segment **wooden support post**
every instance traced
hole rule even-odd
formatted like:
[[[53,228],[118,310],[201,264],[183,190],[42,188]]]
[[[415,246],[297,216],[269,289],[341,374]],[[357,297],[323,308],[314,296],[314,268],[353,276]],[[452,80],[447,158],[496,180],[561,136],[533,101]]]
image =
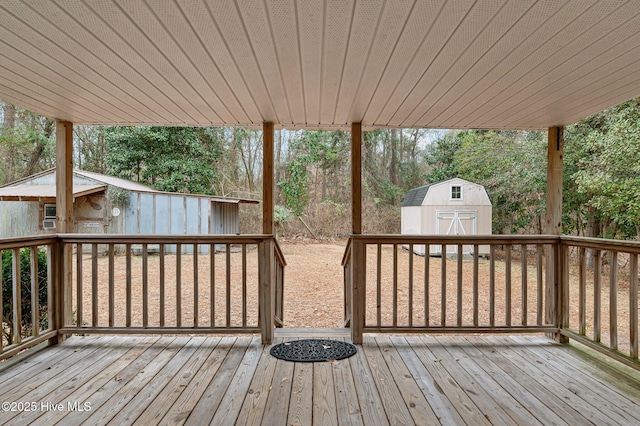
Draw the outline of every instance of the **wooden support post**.
[[[351,322],[350,320],[352,342],[355,344],[362,344],[365,321],[366,268],[366,245],[362,242],[355,239],[352,241],[351,260]],[[352,211],[352,234],[356,236],[362,233],[362,180],[361,176],[362,154],[362,132],[361,123],[352,123],[351,154]]]
[[[361,123],[352,123],[351,152],[351,167],[352,219],[352,234],[362,234],[362,180],[361,176],[362,154],[362,134]]]
[[[74,229],[73,204],[73,124],[69,122],[59,121],[56,125],[56,221],[57,233],[71,233]],[[60,327],[70,324],[72,316],[72,249],[69,245],[63,247],[59,252],[60,256],[58,260],[60,264],[58,288],[59,312],[59,322],[55,326]]]
[[[559,126],[548,128],[548,153],[547,176],[546,206],[545,233],[552,235],[562,235],[562,197],[563,175],[562,171],[564,142],[563,137],[564,127]],[[566,275],[564,269],[569,266],[564,264],[564,256],[560,255],[560,248],[556,246],[556,249],[547,254],[547,273],[545,297],[545,311],[546,323],[554,323],[561,329],[563,325],[564,312],[560,312],[565,304],[562,299],[564,286],[569,284],[563,281]],[[557,341],[565,343],[569,341],[558,333],[552,337]]]
[[[274,128],[273,123],[263,123],[263,234],[272,235],[273,231],[274,203]]]
[[[259,305],[259,319],[261,331],[262,344],[270,344],[273,342],[274,332],[275,310],[275,271],[274,267],[275,263],[273,241],[270,237],[259,243]]]

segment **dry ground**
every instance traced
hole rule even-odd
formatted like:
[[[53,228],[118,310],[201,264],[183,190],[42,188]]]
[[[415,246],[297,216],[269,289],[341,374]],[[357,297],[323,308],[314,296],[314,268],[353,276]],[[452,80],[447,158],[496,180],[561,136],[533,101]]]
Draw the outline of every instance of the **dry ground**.
[[[332,328],[342,326],[344,320],[343,297],[343,271],[341,263],[346,241],[318,243],[283,241],[281,247],[288,264],[285,271],[284,318],[286,327]],[[409,255],[407,250],[398,249],[397,307],[394,314],[393,279],[393,248],[383,245],[381,259],[380,322],[386,324],[406,324],[409,320],[409,293],[412,299],[411,321],[417,325],[424,324],[426,310],[431,325],[441,324],[442,310],[442,259],[413,256],[413,288],[409,289]],[[214,312],[215,325],[243,326],[243,317],[248,325],[257,325],[257,249],[249,247],[246,257],[246,291],[242,285],[242,252],[234,252],[229,255],[230,274],[226,269],[226,253],[215,253]],[[177,256],[165,255],[165,325],[176,326],[178,306],[175,302],[180,292],[181,326],[191,326],[196,316],[199,325],[209,325],[211,317],[210,255],[197,255],[198,300],[194,300],[194,255],[183,254],[180,260],[181,280],[177,285]],[[156,326],[160,320],[159,255],[151,255],[148,264],[147,301],[148,323]],[[141,325],[143,321],[143,268],[141,256],[132,256],[131,275],[131,325]],[[115,264],[114,325],[125,326],[127,321],[125,256],[117,256]],[[456,324],[458,314],[457,285],[458,261],[449,259],[446,263],[446,299],[444,316],[447,324]],[[108,257],[99,257],[98,262],[97,324],[106,326],[109,321]],[[375,247],[369,247],[367,254],[367,324],[374,324],[377,320],[377,272]],[[511,273],[511,324],[521,324],[523,317],[521,260],[514,252]],[[628,351],[629,331],[629,301],[628,287],[621,283],[618,293],[618,335],[621,350]],[[496,275],[495,324],[506,324],[507,306],[504,262],[498,255],[495,264]],[[489,323],[489,261],[481,261],[479,267],[479,289],[478,316],[480,325]],[[537,274],[534,259],[527,263],[526,322],[533,325],[537,320]],[[472,262],[463,260],[462,325],[473,324]],[[92,324],[92,307],[91,255],[83,254],[83,284],[82,323]],[[603,276],[602,307],[602,340],[607,344],[609,337],[609,293],[607,277]],[[571,326],[577,330],[578,316],[577,269],[573,267],[571,279]],[[589,277],[587,284],[587,324],[593,324],[593,278]],[[424,280],[425,260],[429,262],[429,278],[428,303],[425,304]],[[588,325],[587,336],[593,336],[593,329]],[[232,299],[227,302],[227,291]],[[78,314],[77,303],[73,311]]]

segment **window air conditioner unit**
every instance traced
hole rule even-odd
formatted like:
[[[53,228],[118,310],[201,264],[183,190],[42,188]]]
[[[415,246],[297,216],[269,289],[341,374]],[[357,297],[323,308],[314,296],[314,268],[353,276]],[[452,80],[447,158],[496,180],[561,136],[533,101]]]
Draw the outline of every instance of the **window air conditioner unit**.
[[[56,225],[56,221],[54,220],[48,219],[43,221],[43,228],[48,230],[53,229],[55,229]]]

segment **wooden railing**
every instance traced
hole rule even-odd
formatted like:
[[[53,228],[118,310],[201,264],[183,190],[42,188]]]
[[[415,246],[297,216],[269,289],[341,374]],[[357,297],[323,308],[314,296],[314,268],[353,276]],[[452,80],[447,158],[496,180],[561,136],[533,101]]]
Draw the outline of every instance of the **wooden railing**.
[[[343,260],[345,292],[345,324],[351,327],[353,342],[361,342],[363,332],[507,333],[550,332],[560,341],[570,338],[639,369],[638,356],[638,258],[640,243],[625,241],[539,235],[523,236],[435,236],[357,235],[349,239]],[[587,254],[590,250],[593,254],[593,271],[587,267]],[[602,277],[606,268],[609,278],[604,284]],[[619,279],[622,268],[624,277]],[[587,285],[588,277],[593,285]]]
[[[2,273],[0,277],[0,307],[2,307],[2,333],[0,347],[0,359],[8,358],[28,348],[50,339],[57,337],[55,291],[52,284],[56,273],[55,264],[52,260],[57,246],[57,238],[45,236],[39,237],[4,239],[0,240],[0,257],[2,265]]]
[[[276,297],[282,297],[285,261],[276,241],[270,236],[255,235],[195,236],[151,236],[75,235],[59,235],[63,250],[71,250],[73,254],[71,285],[64,290],[66,300],[61,333],[190,333],[261,333],[268,342],[272,337],[274,324],[282,324],[282,301]]]
[[[581,238],[561,236],[562,258],[564,266],[564,281],[561,332],[564,336],[577,341],[633,367],[638,369],[638,256],[640,252],[640,243],[636,242],[590,238]]]

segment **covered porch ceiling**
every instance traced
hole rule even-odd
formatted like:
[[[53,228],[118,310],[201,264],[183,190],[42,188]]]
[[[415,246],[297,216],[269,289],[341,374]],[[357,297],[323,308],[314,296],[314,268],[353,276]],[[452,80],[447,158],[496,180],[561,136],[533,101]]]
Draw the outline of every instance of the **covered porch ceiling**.
[[[386,1],[342,0],[310,1],[280,0],[154,0],[138,1],[26,0],[0,3],[0,98],[45,116],[77,124],[261,126],[266,121],[285,128],[344,128],[361,121],[363,128],[384,127],[542,129],[569,124],[611,106],[640,95],[640,6],[636,0],[390,0]]]

